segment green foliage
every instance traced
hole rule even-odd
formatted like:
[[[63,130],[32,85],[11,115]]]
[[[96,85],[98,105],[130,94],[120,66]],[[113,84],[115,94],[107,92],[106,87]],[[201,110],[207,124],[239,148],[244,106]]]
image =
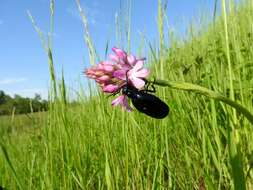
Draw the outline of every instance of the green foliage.
[[[36,93],[34,98],[24,98],[18,95],[15,95],[14,98],[10,97],[10,96],[5,94],[4,91],[0,91],[0,115],[9,115],[14,113],[15,114],[21,114],[35,112],[43,111],[47,111],[48,109],[48,103],[46,100],[42,100],[40,95]]]
[[[9,189],[17,189],[22,187],[26,189],[215,189],[253,189],[253,127],[246,118],[234,112],[232,108],[219,101],[212,100],[194,93],[182,92],[167,88],[162,89],[158,87],[156,95],[162,98],[170,107],[170,116],[162,120],[156,120],[138,112],[128,113],[123,111],[119,108],[112,108],[110,104],[111,99],[93,89],[80,90],[79,100],[71,104],[67,100],[67,89],[62,75],[58,100],[50,103],[50,109],[46,115],[39,115],[0,117],[0,135],[2,146],[0,153],[0,184]],[[252,114],[253,110],[253,93],[252,89],[253,73],[252,23],[253,17],[253,4],[249,1],[239,8],[232,9],[224,24],[224,19],[219,19],[209,25],[208,30],[202,33],[190,31],[188,41],[180,41],[171,35],[169,48],[157,51],[155,46],[151,46],[150,59],[154,76],[163,76],[167,80],[174,81],[189,82],[200,85],[220,93],[229,98],[233,87],[235,101],[247,108]],[[163,21],[163,10],[160,4],[159,22]],[[162,24],[160,23],[160,40],[163,40]],[[89,90],[89,96],[82,96]],[[166,47],[164,42],[160,48]]]

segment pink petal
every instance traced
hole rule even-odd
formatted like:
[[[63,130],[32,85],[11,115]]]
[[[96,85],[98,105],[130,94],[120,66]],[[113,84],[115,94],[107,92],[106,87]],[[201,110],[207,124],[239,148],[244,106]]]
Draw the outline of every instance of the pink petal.
[[[124,59],[126,58],[117,57],[119,56],[116,55],[109,55],[110,59],[114,62],[121,65],[124,65],[125,63]]]
[[[103,66],[100,62],[97,66],[97,70],[103,70]]]
[[[104,71],[100,70],[96,70],[98,71],[95,71],[94,75],[98,77],[103,76],[105,74]]]
[[[133,71],[137,71],[143,68],[144,62],[145,61],[139,60],[138,60],[133,68]]]
[[[128,55],[127,58],[128,63],[132,66],[134,66],[136,62],[136,60],[135,56],[131,55]]]
[[[119,62],[119,57],[115,55],[111,54],[110,53],[109,57],[112,61],[117,62],[115,63]]]
[[[134,77],[135,77],[135,73],[137,72],[143,68],[144,62],[142,61],[137,61],[134,67],[130,70],[129,69],[128,76],[129,78]]]
[[[104,75],[100,77],[97,79],[100,81],[102,81],[104,82],[110,80],[110,77],[108,75]]]
[[[114,71],[114,66],[110,65],[103,65],[103,70],[107,72],[111,72]]]
[[[109,84],[103,87],[103,92],[112,93],[114,93],[118,91],[119,90],[119,86],[117,85]]]
[[[129,112],[133,111],[132,110],[132,109],[128,103],[127,96],[125,96],[125,98],[123,100],[122,106]]]
[[[121,67],[121,69],[127,71],[132,69],[132,66],[128,64],[122,64]]]
[[[99,80],[98,78],[94,78],[97,83],[102,84],[105,82]]]
[[[109,65],[113,66],[114,64],[112,62],[108,61],[104,61],[100,63],[103,65]]]
[[[134,73],[134,76],[140,78],[146,78],[149,74],[150,73],[148,69],[144,68]]]
[[[126,80],[126,75],[127,71],[125,70],[118,70],[114,72],[113,73],[113,77],[123,80]]]
[[[125,59],[127,55],[126,52],[121,49],[115,47],[113,48],[112,49],[117,56],[122,59]]]
[[[112,106],[114,107],[118,105],[120,105],[128,111],[131,112],[132,110],[133,109],[129,106],[127,96],[125,95],[120,95],[120,96],[113,100],[112,102]]]
[[[92,70],[90,69],[89,69],[88,69],[83,72],[87,75],[92,75],[96,73]]]
[[[96,79],[97,77],[94,75],[88,75],[86,76],[92,79]]]
[[[130,78],[130,80],[134,86],[138,89],[142,89],[145,85],[145,81],[139,78],[133,77],[135,78]]]
[[[115,99],[113,100],[111,104],[112,104],[113,107],[119,105],[119,104],[123,104],[123,101],[125,97],[123,96],[125,95],[121,95],[119,96]]]

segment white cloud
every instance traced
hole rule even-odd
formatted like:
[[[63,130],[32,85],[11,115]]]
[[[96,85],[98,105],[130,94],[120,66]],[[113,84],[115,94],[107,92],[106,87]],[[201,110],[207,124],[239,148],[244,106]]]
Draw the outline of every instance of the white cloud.
[[[80,16],[77,8],[68,7],[66,10],[67,13],[73,17],[77,19],[80,19],[81,21],[81,17]]]
[[[50,36],[58,38],[61,36],[59,34],[54,32],[55,33],[52,33],[48,32],[48,36],[52,37]]]
[[[98,8],[99,10],[99,5],[98,3],[94,1],[90,7],[89,7],[86,5],[81,5],[84,12],[88,20],[88,22],[92,24],[93,25],[97,24],[98,20],[96,19],[100,17],[98,16],[101,16],[99,11]],[[73,17],[77,19],[81,20],[81,17],[79,12],[77,6],[75,7],[68,7],[66,10],[67,13]]]
[[[20,83],[24,82],[28,80],[27,78],[6,78],[1,80],[0,79],[0,84],[5,85],[13,84]]]
[[[93,17],[90,21],[91,23],[91,24],[95,25],[97,22]]]

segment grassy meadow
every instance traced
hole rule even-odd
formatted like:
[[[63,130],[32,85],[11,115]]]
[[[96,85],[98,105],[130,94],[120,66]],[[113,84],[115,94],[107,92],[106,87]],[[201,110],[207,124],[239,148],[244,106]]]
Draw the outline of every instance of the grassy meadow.
[[[70,104],[67,98],[69,93],[64,82],[64,77],[54,72],[54,64],[49,42],[48,52],[52,83],[50,110],[46,113],[40,113],[28,115],[16,115],[0,117],[0,185],[8,189],[21,189],[25,190],[44,189],[195,189],[203,190],[208,189],[253,189],[253,125],[237,110],[222,102],[191,92],[156,86],[156,95],[165,101],[170,107],[170,115],[164,119],[160,120],[153,119],[137,111],[130,113],[111,107],[111,101],[113,97],[108,98],[106,94],[100,93],[100,89],[91,89],[93,85],[88,89],[80,89],[78,104]],[[169,33],[169,45],[165,40],[165,6],[158,0],[158,20],[159,42],[155,45],[149,44],[148,64],[152,72],[152,77],[173,81],[187,82],[199,85],[220,93],[243,106],[253,113],[253,4],[252,0],[244,1],[236,7],[232,0],[225,4],[225,0],[215,2],[221,5],[220,13],[215,13],[216,17],[206,26],[198,26],[199,30],[190,27],[187,40],[174,37],[173,33]],[[95,52],[89,34],[85,16],[79,6],[83,18],[86,40],[89,49],[91,63],[97,62]],[[61,78],[58,83],[56,78]]]

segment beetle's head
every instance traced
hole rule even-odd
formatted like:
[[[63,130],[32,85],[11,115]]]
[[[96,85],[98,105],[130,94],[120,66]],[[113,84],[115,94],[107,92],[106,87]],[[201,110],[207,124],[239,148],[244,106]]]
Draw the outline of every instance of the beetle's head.
[[[128,90],[128,86],[126,85],[122,87],[122,94],[128,95],[127,94]]]

